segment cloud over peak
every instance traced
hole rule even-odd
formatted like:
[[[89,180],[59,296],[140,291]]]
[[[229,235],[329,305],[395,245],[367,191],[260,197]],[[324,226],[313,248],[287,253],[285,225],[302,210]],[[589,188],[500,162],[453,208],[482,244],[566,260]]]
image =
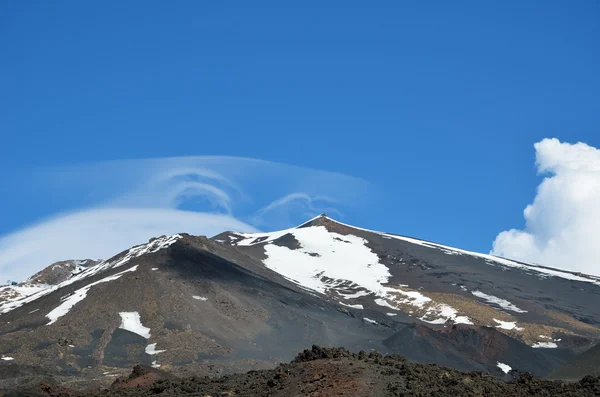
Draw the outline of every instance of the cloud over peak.
[[[524,230],[511,229],[500,233],[496,238],[493,244],[492,254],[545,265],[594,274],[600,274],[600,251],[597,246],[600,221],[600,150],[581,142],[574,144],[564,143],[554,138],[540,141],[534,145],[536,153],[536,165],[540,174],[546,175],[538,187],[533,203],[525,207],[524,214],[526,223]]]
[[[212,236],[226,230],[249,232],[261,229],[281,229],[293,226],[326,211],[341,214],[343,210],[358,207],[370,188],[369,184],[359,179],[335,173],[246,158],[206,156],[127,160],[45,169],[26,175],[29,191],[14,194],[30,195],[34,190],[36,199],[42,201],[49,196],[64,206],[50,210],[46,218],[33,225],[0,236],[0,279],[22,280],[55,261],[85,258],[108,258],[123,250],[157,236],[184,232],[192,234]]]

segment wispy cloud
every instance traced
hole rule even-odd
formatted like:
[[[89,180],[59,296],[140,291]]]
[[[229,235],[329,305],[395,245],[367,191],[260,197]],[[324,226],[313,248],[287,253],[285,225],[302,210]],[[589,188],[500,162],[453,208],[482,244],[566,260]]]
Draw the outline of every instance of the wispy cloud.
[[[499,233],[493,244],[493,254],[526,261],[594,274],[600,274],[600,250],[598,250],[598,234],[600,222],[600,150],[583,143],[570,144],[561,142],[557,139],[545,139],[535,144],[537,168],[540,173],[548,175],[538,187],[535,200],[523,210],[526,223],[524,230],[513,229]]]
[[[270,203],[256,212],[253,218],[253,223],[259,226],[263,224],[280,225],[280,227],[291,222],[289,216],[301,214],[306,218],[312,218],[322,213],[343,218],[343,213],[335,207],[337,201],[333,198],[322,196],[316,196],[312,197],[305,193],[295,192],[275,200]]]
[[[0,237],[0,279],[24,279],[52,262],[72,258],[106,258],[155,236],[182,232],[211,236],[225,230],[249,231],[290,227],[319,212],[327,212],[341,216],[345,209],[359,206],[370,186],[362,180],[339,174],[246,158],[201,156],[117,161],[37,170],[29,175],[39,201],[51,195],[55,202],[68,203],[37,223]]]

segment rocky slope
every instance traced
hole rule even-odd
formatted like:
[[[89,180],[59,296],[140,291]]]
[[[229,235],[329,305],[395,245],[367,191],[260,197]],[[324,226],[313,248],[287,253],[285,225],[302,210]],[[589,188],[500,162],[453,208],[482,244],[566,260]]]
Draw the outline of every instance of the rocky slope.
[[[214,237],[217,241],[233,246],[252,257],[262,261],[266,266],[305,287],[324,294],[342,304],[364,309],[386,310],[386,315],[393,317],[404,314],[434,327],[452,323],[472,324],[492,327],[533,347],[546,348],[587,348],[586,342],[595,341],[600,335],[600,279],[596,277],[537,266],[470,252],[411,238],[357,228],[339,223],[325,216],[321,216],[297,228],[280,232],[250,235],[227,233]]]
[[[283,364],[274,369],[247,373],[213,379],[204,377],[176,378],[166,372],[138,365],[130,375],[116,380],[110,388],[99,392],[80,392],[46,382],[24,391],[7,394],[6,397],[35,396],[70,396],[74,397],[95,396],[115,397],[119,396],[223,396],[272,397],[305,396],[319,397],[336,396],[473,396],[500,397],[515,396],[562,396],[577,397],[600,395],[600,378],[588,377],[576,383],[565,383],[558,381],[546,381],[533,378],[527,374],[513,374],[513,380],[507,383],[482,372],[465,373],[437,366],[408,363],[402,356],[383,356],[377,353],[352,353],[344,349],[324,349],[313,345],[312,350],[303,351],[291,364]]]
[[[89,267],[98,264],[99,261],[88,259],[83,260],[69,260],[56,262],[45,268],[26,280],[15,285],[6,285],[0,287],[0,302],[13,301],[21,299],[39,292],[45,289],[59,284],[65,281]]]
[[[574,357],[553,372],[550,376],[551,379],[577,380],[587,375],[600,376],[600,345],[596,345]]]
[[[0,388],[38,380],[32,367],[69,382],[72,386],[106,386],[134,365],[143,364],[180,374],[216,375],[271,367],[291,359],[307,345],[317,344],[402,354],[414,362],[439,364],[467,371],[484,371],[502,379],[513,368],[543,377],[597,343],[600,333],[600,281],[594,277],[545,268],[468,252],[415,239],[351,227],[321,215],[297,228],[279,232],[251,235],[227,232],[211,239],[183,234],[159,237],[91,266],[61,282],[30,295],[0,303]]]

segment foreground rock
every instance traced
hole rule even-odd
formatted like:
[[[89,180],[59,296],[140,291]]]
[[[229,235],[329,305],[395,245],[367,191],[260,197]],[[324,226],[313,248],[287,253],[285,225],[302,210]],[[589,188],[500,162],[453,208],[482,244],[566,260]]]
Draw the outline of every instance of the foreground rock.
[[[410,363],[398,355],[386,356],[373,352],[352,353],[342,348],[327,349],[314,346],[311,350],[303,351],[291,364],[283,364],[272,370],[256,371],[213,379],[196,377],[177,379],[164,372],[145,367],[137,367],[127,379],[116,381],[111,388],[97,393],[78,393],[62,387],[45,384],[35,390],[16,392],[5,396],[99,396],[209,396],[279,396],[283,397],[296,396],[488,396],[571,396],[600,396],[600,378],[589,376],[578,382],[570,383],[537,379],[528,374],[511,373],[515,379],[507,383],[483,372],[465,373],[437,366]],[[155,380],[149,385],[149,379]]]

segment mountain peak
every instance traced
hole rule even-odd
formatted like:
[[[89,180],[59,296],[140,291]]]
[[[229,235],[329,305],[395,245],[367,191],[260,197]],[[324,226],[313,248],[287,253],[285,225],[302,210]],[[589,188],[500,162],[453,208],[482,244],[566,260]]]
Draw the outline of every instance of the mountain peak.
[[[324,340],[333,345],[352,344],[353,348],[403,354],[410,360],[434,362],[467,370],[482,370],[501,375],[496,363],[545,375],[579,347],[600,341],[599,287],[595,281],[407,237],[347,225],[321,214],[294,228],[266,233],[242,233],[226,232],[209,239],[184,233],[155,238],[87,268],[64,282],[18,301],[0,304],[0,351],[11,352],[9,357],[14,363],[30,365],[41,360],[44,367],[83,371],[100,378],[104,372],[136,363],[152,366],[195,366],[212,358],[235,370],[250,369],[239,364],[247,357],[266,363],[292,356],[307,345]],[[547,349],[559,349],[553,363],[545,360]],[[58,339],[58,347],[49,340]]]

